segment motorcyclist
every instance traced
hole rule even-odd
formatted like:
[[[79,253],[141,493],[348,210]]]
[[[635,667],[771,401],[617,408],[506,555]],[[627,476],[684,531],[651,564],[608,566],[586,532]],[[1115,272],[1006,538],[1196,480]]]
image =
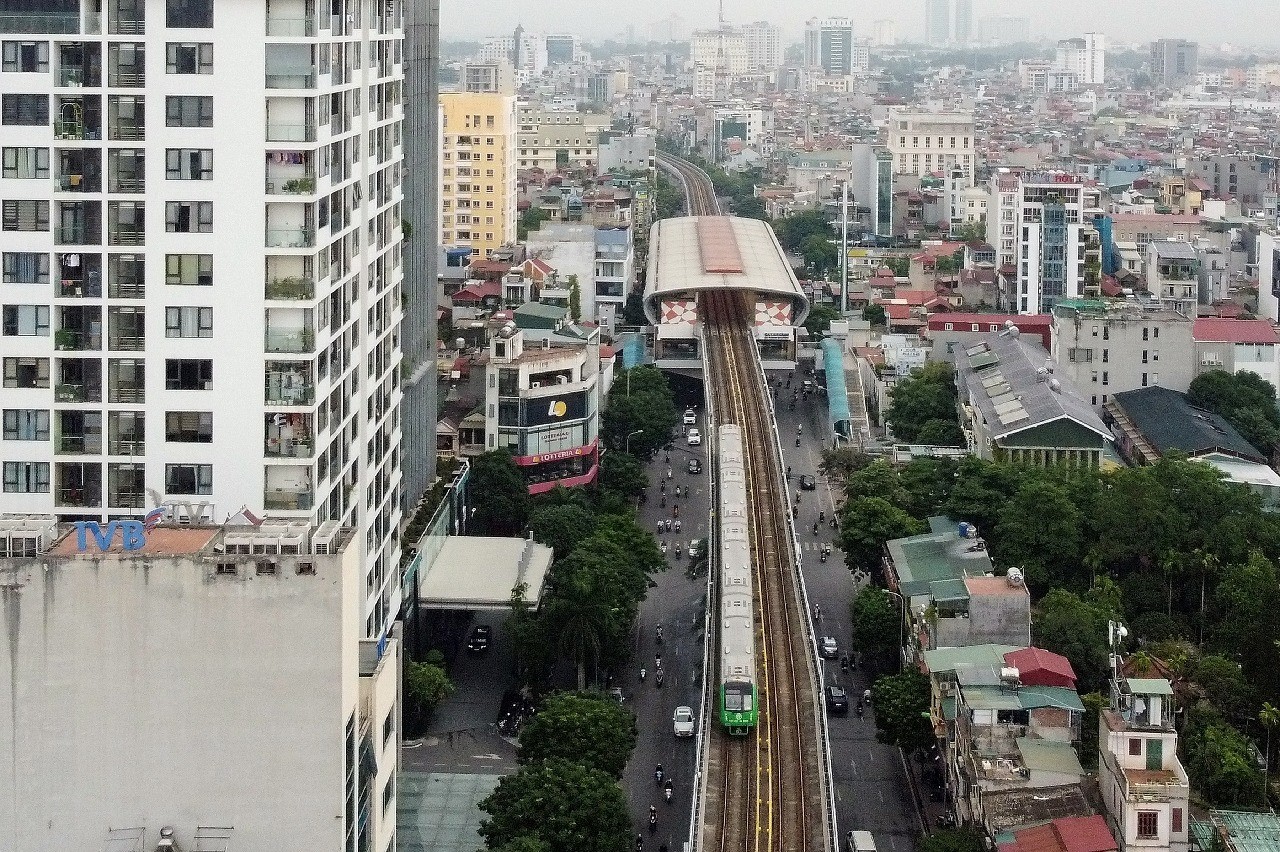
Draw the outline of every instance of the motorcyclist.
[[[676,532],[680,532],[682,526],[681,522],[677,519],[674,524],[674,529]]]
[[[797,436],[798,436],[802,435],[803,429],[803,424],[799,424],[798,423],[796,432]]]
[[[825,511],[820,511],[818,519],[819,523],[826,523],[825,515]]]
[[[647,668],[641,667],[639,674],[639,678],[642,683],[645,682],[647,675]]]
[[[658,644],[661,644],[663,639],[663,628],[661,624],[656,625],[656,640]]]
[[[660,652],[656,656],[656,668],[661,671],[662,668],[662,656]]]
[[[819,529],[819,525],[816,521],[813,526],[813,534],[816,536],[818,533]]]
[[[671,802],[673,798],[674,786],[672,781],[668,779],[664,784],[664,796],[667,802]]]
[[[662,669],[658,669],[656,675],[656,686],[661,687],[664,682],[664,673]]]
[[[663,766],[660,762],[656,767],[654,774],[655,779],[655,783],[660,784],[664,778],[664,773]]]

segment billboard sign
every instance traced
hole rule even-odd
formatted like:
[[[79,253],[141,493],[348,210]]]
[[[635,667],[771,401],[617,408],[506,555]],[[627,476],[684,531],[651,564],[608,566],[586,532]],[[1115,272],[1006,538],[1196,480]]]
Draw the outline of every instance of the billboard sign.
[[[523,400],[524,414],[522,425],[532,427],[555,424],[584,419],[587,412],[587,391],[577,391],[572,393],[552,395],[527,399]]]

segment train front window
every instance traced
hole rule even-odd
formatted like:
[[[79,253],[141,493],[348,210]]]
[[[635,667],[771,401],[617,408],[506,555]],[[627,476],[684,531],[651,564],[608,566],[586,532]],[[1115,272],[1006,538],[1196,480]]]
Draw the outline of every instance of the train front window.
[[[733,712],[748,711],[751,709],[751,697],[749,693],[744,693],[741,687],[733,686],[726,686],[724,692],[724,710]]]

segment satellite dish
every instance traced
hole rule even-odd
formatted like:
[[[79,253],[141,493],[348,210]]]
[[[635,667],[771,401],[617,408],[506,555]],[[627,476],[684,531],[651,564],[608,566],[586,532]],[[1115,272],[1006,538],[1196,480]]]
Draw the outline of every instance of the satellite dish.
[[[460,350],[465,348],[466,342],[465,338],[460,337],[456,338],[455,345],[456,343],[456,348]]]

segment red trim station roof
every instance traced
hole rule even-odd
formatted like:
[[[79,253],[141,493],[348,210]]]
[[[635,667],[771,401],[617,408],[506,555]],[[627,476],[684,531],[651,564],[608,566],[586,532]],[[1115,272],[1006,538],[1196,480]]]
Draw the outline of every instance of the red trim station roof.
[[[743,260],[730,221],[724,217],[699,217],[696,226],[703,273],[726,274],[732,273],[739,274],[744,272]]]
[[[1194,321],[1193,338],[1199,342],[1227,342],[1243,344],[1280,344],[1280,336],[1270,322],[1263,320],[1251,320],[1208,318],[1199,318]]]

